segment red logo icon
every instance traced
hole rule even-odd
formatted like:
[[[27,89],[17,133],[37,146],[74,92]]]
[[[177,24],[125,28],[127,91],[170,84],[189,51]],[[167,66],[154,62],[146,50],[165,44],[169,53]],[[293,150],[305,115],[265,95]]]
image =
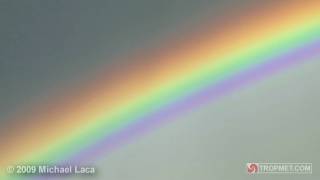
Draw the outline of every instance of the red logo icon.
[[[249,174],[257,173],[259,168],[258,164],[256,163],[248,163],[247,166],[247,170]]]

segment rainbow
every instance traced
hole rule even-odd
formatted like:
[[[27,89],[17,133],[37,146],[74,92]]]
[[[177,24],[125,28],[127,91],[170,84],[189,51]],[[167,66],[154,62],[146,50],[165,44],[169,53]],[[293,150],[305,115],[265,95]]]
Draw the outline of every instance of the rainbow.
[[[87,83],[79,90],[71,89],[69,93],[56,97],[47,105],[34,105],[35,111],[17,115],[16,119],[23,118],[32,125],[22,128],[13,122],[7,127],[16,131],[7,131],[1,132],[1,142],[6,142],[0,153],[3,157],[0,161],[0,166],[3,170],[7,165],[29,163],[71,163],[92,162],[116,147],[139,135],[143,134],[164,123],[174,119],[175,117],[213,100],[242,86],[260,79],[266,76],[297,63],[320,58],[320,2],[313,1],[303,2],[293,2],[289,5],[267,7],[253,12],[247,16],[235,20],[231,18],[232,25],[219,24],[220,28],[215,30],[216,24],[207,27],[206,32],[199,32],[189,36],[184,40],[172,42],[170,46],[153,51],[137,54],[133,59],[139,62],[134,68],[119,67],[119,72],[107,73],[103,72],[95,79]],[[5,176],[3,171],[0,175]]]

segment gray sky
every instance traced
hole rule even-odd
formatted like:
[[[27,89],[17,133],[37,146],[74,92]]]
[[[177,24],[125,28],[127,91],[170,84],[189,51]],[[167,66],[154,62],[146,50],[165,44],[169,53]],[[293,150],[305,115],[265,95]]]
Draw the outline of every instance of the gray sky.
[[[138,0],[134,1],[110,0],[105,1],[69,0],[30,0],[26,1],[12,0],[0,0],[0,7],[0,95],[0,118],[3,119],[23,106],[27,106],[32,102],[46,99],[48,95],[58,91],[63,91],[65,87],[84,81],[88,77],[93,76],[98,67],[112,68],[112,63],[125,63],[128,59],[115,58],[132,52],[136,49],[154,45],[170,35],[179,34],[197,25],[205,14],[209,14],[213,23],[223,13],[224,7],[231,7],[229,1],[189,0]],[[234,4],[240,6],[245,3]]]

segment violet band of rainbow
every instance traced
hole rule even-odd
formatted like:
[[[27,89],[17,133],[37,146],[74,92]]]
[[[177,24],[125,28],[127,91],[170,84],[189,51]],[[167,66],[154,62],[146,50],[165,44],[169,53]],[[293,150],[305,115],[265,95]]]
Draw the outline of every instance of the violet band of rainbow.
[[[287,53],[271,59],[262,64],[258,64],[248,70],[246,70],[227,78],[216,84],[210,85],[201,90],[197,91],[193,94],[178,100],[160,110],[150,114],[140,119],[135,120],[135,123],[128,125],[115,133],[110,135],[106,135],[105,137],[91,145],[87,148],[79,152],[75,153],[76,155],[69,159],[61,160],[65,163],[90,163],[97,158],[105,154],[116,147],[138,136],[150,131],[168,121],[174,120],[178,116],[183,114],[207,103],[215,101],[222,96],[237,90],[243,86],[248,85],[271,75],[279,71],[309,60],[319,60],[320,56],[320,38],[298,49],[294,49]]]

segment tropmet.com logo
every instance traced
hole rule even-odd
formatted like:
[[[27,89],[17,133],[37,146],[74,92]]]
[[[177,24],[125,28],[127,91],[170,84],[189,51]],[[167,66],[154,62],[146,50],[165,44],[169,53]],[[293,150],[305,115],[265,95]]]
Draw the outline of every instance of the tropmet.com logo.
[[[312,174],[312,163],[247,163],[246,167],[247,169],[248,174]]]

